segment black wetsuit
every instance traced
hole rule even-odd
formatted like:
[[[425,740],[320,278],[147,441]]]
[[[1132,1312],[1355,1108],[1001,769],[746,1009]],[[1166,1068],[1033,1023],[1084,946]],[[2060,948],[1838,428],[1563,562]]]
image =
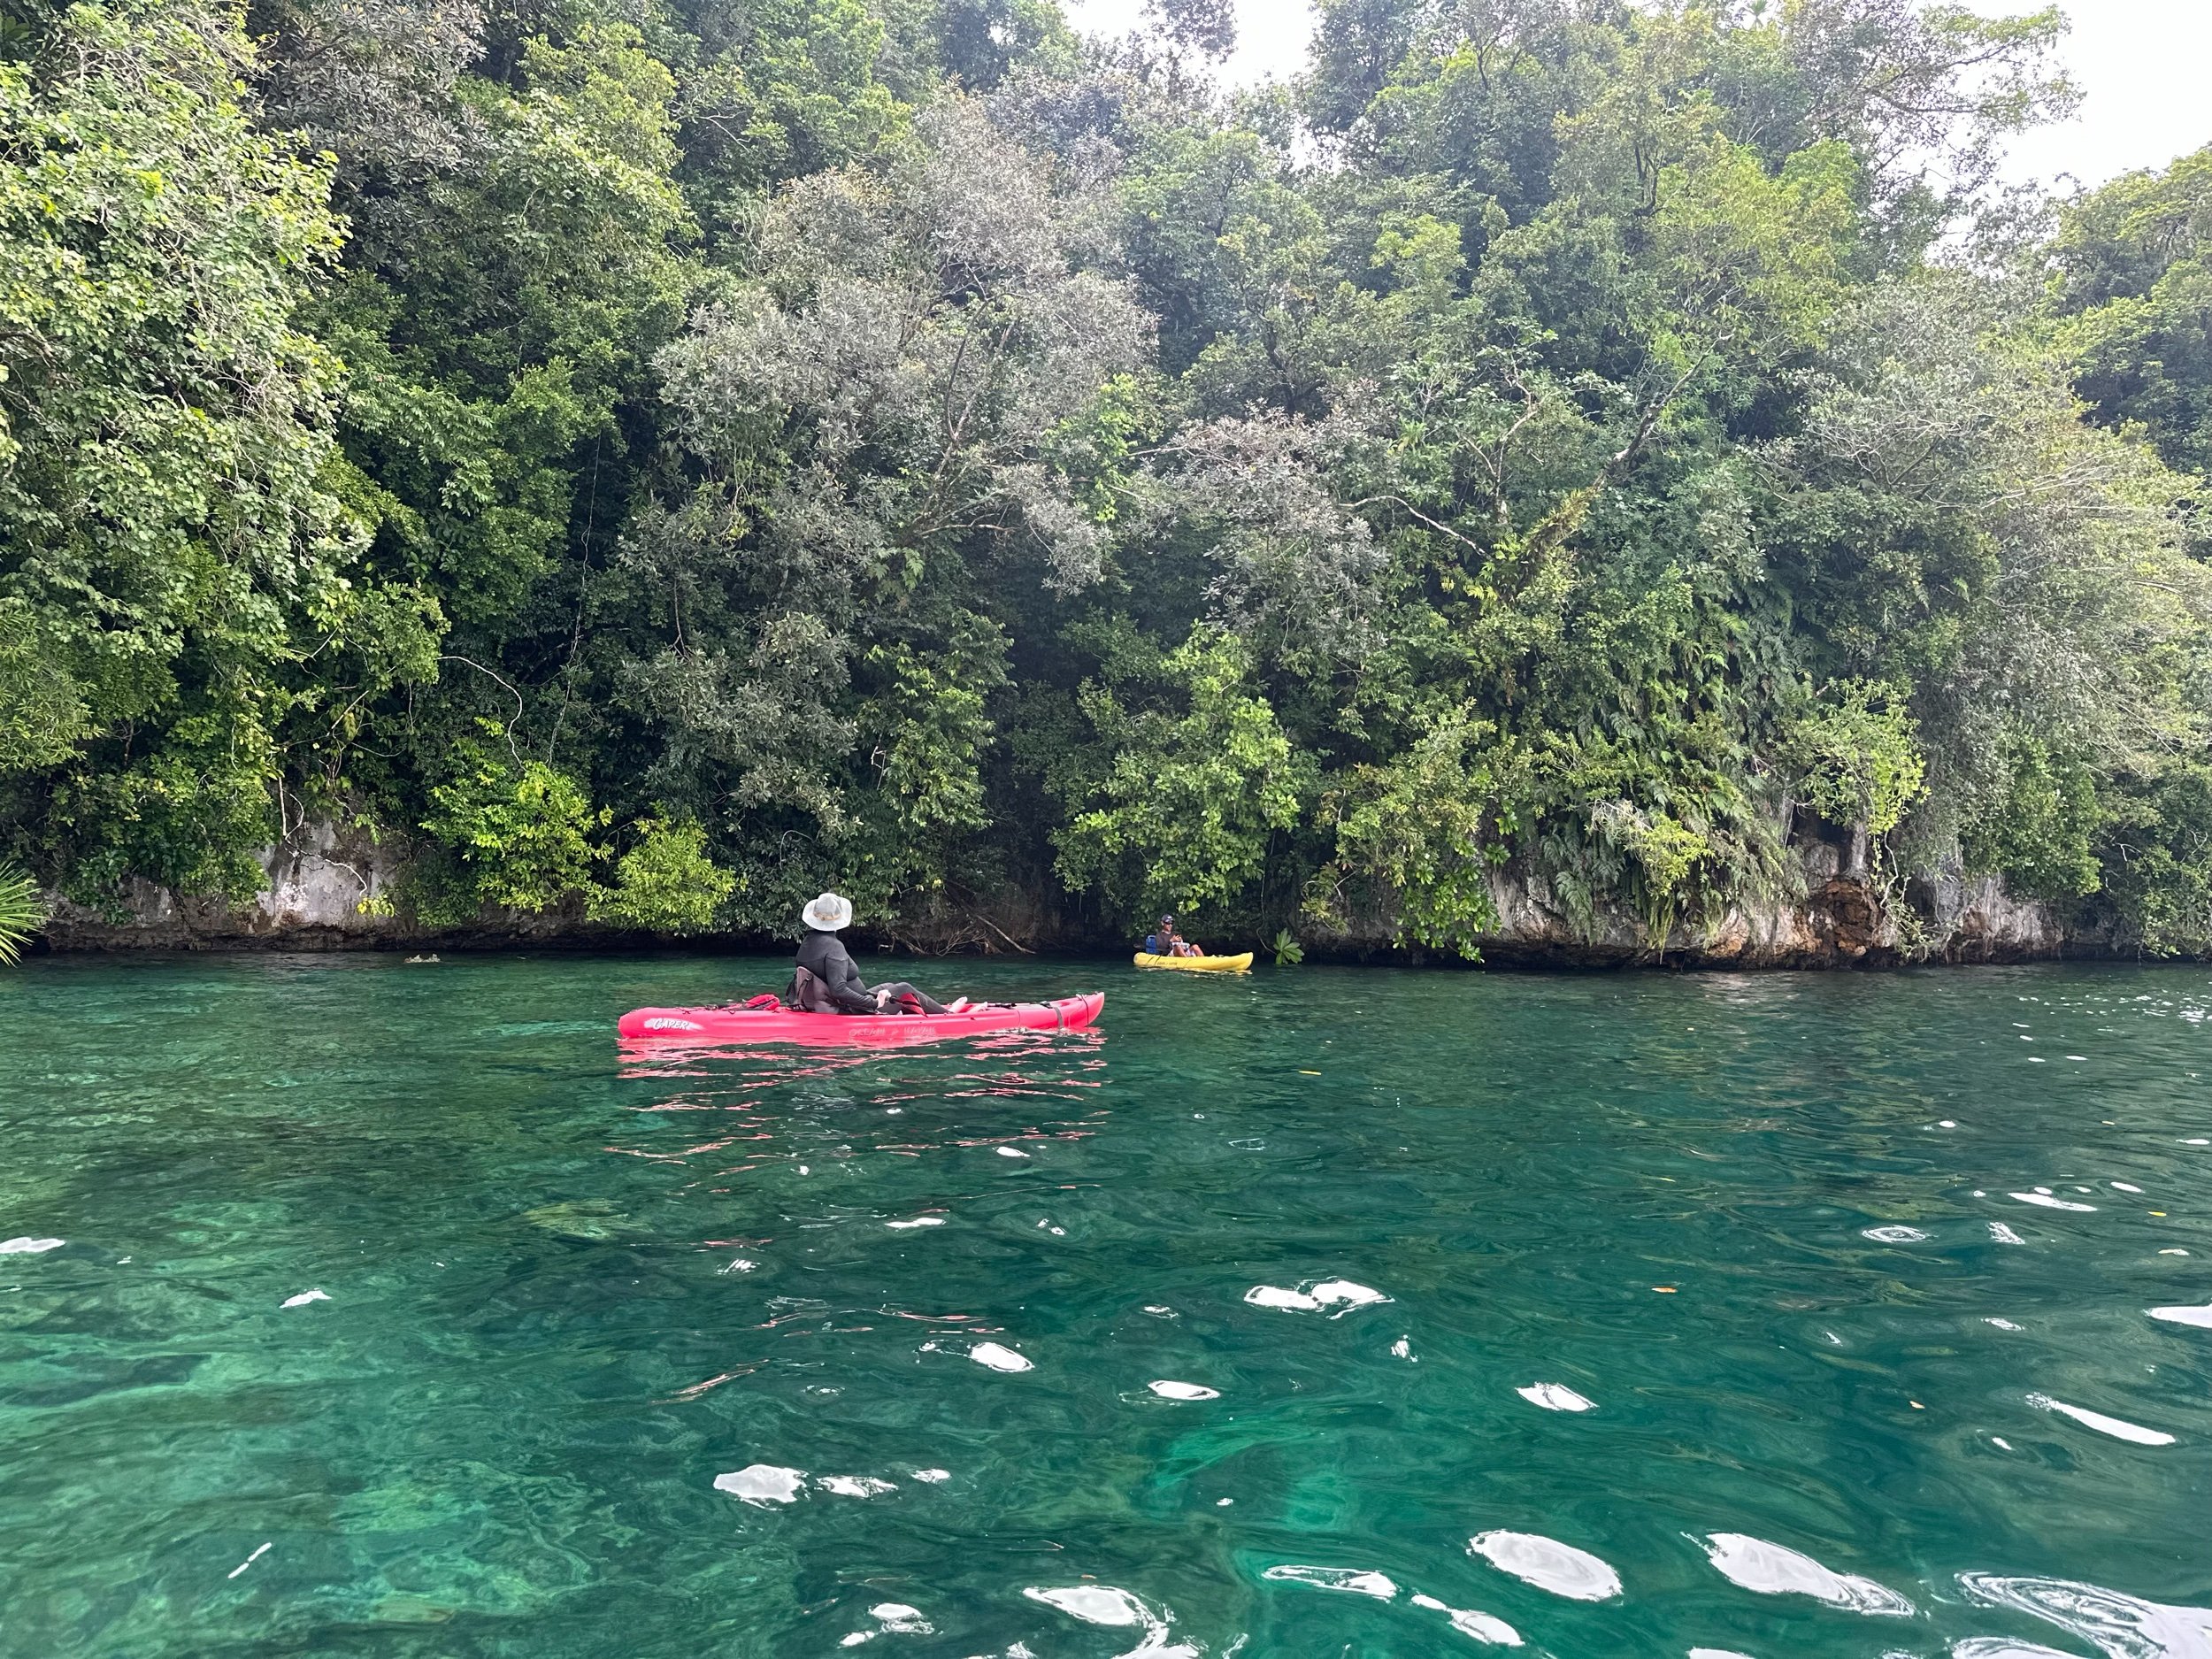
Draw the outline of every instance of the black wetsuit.
[[[945,1008],[905,981],[874,987],[865,985],[839,937],[833,933],[810,928],[798,951],[793,1000],[810,1010],[857,1014],[896,1011],[910,1001],[926,1013],[943,1013]],[[887,993],[887,1006],[879,1007],[878,993]]]

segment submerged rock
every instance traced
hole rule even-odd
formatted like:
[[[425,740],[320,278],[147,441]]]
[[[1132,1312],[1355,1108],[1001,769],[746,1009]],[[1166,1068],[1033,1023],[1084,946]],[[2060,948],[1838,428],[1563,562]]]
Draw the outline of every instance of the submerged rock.
[[[562,1202],[536,1207],[524,1212],[524,1218],[533,1225],[565,1238],[595,1242],[642,1235],[650,1230],[604,1200],[594,1199]]]

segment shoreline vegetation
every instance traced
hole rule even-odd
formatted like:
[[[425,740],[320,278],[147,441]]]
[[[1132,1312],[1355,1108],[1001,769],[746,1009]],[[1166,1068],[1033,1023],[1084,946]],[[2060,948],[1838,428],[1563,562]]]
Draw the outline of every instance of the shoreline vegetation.
[[[50,948],[789,938],[804,898],[835,887],[883,940],[925,951],[1099,948],[1167,909],[1208,941],[1291,939],[1321,956],[1801,966],[2212,953],[2212,150],[2063,198],[2001,189],[1994,164],[2008,134],[2070,110],[2055,11],[1995,20],[1912,0],[1708,6],[1588,0],[1326,0],[1298,80],[1230,97],[1210,78],[1234,41],[1226,0],[1155,0],[1138,34],[1087,42],[1048,0],[250,0],[0,4],[0,859]]]

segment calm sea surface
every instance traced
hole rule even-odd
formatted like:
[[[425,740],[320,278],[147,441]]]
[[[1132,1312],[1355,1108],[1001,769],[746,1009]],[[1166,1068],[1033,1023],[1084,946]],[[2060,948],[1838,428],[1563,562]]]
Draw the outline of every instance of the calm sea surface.
[[[0,983],[0,1655],[160,1659],[290,1655],[586,1659],[1180,1655],[1946,1656],[2212,1656],[2212,982],[2203,969],[2023,969],[1876,976],[1556,977],[1308,968],[1218,980],[1087,962],[895,964],[940,993],[1108,991],[1101,1027],[871,1054],[779,1050],[645,1063],[618,1054],[611,1023],[629,1005],[718,1000],[782,977],[761,959],[256,957],[32,963]]]

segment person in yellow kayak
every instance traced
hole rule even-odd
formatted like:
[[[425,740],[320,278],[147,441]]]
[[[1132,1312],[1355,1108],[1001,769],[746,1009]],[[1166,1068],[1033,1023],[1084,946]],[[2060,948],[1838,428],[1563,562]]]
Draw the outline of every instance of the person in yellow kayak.
[[[849,899],[827,891],[804,905],[801,917],[807,932],[799,949],[788,1002],[808,1011],[849,1014],[901,1013],[939,1015],[965,1010],[969,1000],[961,996],[949,1005],[941,1003],[905,981],[871,986],[864,984],[837,933],[851,923],[854,912]]]
[[[1143,946],[1144,953],[1156,956],[1179,957],[1195,957],[1205,954],[1202,949],[1186,941],[1174,927],[1172,915],[1164,915],[1159,920],[1153,933],[1146,937]]]

